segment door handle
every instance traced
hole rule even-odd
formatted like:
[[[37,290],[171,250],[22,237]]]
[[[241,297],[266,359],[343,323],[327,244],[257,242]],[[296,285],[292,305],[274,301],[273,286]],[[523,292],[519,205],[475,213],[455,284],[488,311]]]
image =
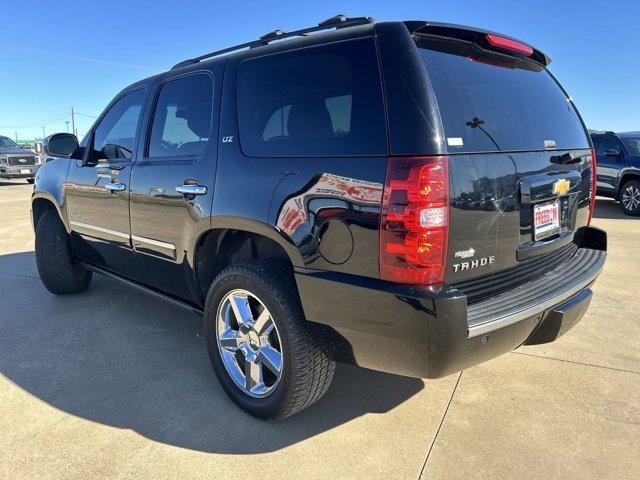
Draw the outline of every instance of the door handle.
[[[207,192],[207,187],[202,185],[194,184],[185,184],[174,187],[176,191],[184,195],[196,196],[199,195],[205,195]]]
[[[119,191],[123,191],[126,189],[126,185],[122,183],[107,183],[104,187],[112,193],[114,193]]]

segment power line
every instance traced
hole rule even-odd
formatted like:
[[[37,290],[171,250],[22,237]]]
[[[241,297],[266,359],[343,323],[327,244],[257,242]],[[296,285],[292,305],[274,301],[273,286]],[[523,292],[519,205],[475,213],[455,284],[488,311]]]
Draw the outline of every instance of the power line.
[[[36,120],[25,122],[21,124],[9,125],[0,125],[0,128],[26,128],[36,126],[41,126],[43,122],[57,121],[63,118],[68,115],[68,112],[64,112],[58,114],[46,116]]]
[[[55,123],[62,122],[65,118],[69,118],[70,116],[69,112],[61,113],[47,116],[40,119],[27,122],[19,124],[9,125],[0,125],[0,128],[7,129],[17,129],[30,128],[49,125]],[[94,119],[98,116],[81,113],[76,111],[75,114],[84,117]]]
[[[74,55],[58,52],[43,50],[20,46],[5,44],[0,44],[0,47],[25,51],[35,53],[48,55],[95,63],[99,63],[109,65],[155,72],[161,71],[161,69],[137,65],[117,62],[76,55]]]

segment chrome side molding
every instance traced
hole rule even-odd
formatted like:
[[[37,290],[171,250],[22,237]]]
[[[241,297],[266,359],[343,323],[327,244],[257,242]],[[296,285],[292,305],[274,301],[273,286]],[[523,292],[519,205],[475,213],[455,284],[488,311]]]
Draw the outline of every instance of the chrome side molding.
[[[78,227],[82,229],[103,233],[117,237],[122,238],[129,240],[131,236],[127,233],[103,227],[73,220],[69,222],[71,226]],[[82,233],[81,231],[76,233]]]
[[[174,259],[176,258],[176,247],[174,244],[136,235],[135,235],[87,223],[74,220],[69,222],[72,227],[77,227],[83,230],[97,232],[124,239],[128,241],[135,248],[132,242],[136,242],[167,250],[170,252],[170,256]],[[77,233],[91,235],[91,233],[73,230]]]

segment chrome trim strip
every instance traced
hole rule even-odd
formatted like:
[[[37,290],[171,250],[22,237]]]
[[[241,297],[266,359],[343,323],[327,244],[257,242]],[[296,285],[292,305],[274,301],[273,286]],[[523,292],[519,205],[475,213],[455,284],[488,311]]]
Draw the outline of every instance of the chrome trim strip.
[[[176,251],[176,246],[173,244],[152,239],[135,235],[131,235],[132,240],[166,249],[172,250]]]
[[[74,221],[70,221],[70,225],[108,234],[114,236],[128,240],[130,239],[130,234],[126,233],[115,230],[86,223],[82,222]]]
[[[540,303],[523,310],[510,315],[499,317],[491,321],[468,327],[468,338],[472,338],[481,335],[500,329],[539,314],[552,307],[566,300],[595,281],[598,276],[604,267],[604,258],[595,272],[587,278],[554,296]]]

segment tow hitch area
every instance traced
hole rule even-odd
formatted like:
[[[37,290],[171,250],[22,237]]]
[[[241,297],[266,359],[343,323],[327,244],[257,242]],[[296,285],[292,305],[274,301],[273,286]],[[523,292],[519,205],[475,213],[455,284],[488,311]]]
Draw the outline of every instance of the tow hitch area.
[[[525,342],[526,345],[542,344],[551,342],[558,338],[573,327],[584,315],[590,303],[592,296],[592,292],[588,287],[561,305],[548,312],[533,333]]]

